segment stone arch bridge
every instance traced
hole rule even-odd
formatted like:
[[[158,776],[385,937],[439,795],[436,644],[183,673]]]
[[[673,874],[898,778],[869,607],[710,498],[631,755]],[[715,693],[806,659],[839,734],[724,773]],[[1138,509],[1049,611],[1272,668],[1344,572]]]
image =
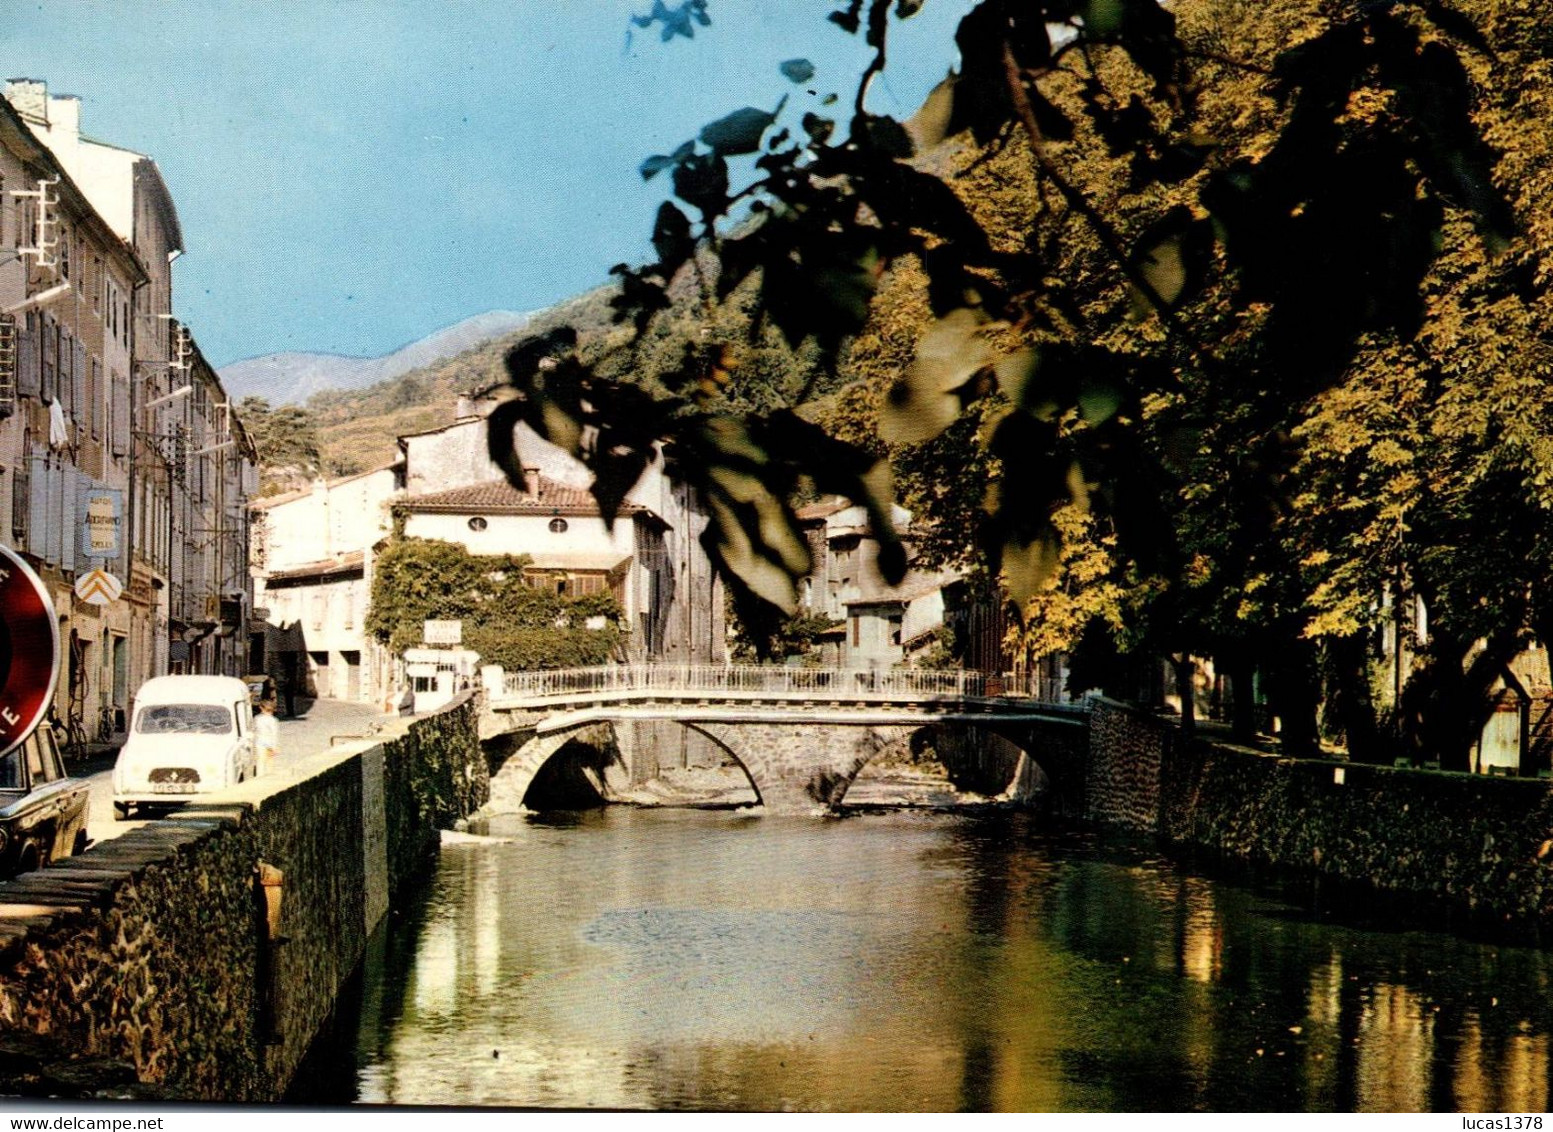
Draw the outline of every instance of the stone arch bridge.
[[[1004,695],[980,673],[903,671],[869,672],[827,669],[644,665],[508,675],[500,693],[488,697],[487,737],[509,732],[520,744],[492,781],[492,795],[520,804],[545,766],[573,740],[620,740],[626,723],[669,721],[707,737],[743,768],[765,813],[821,813],[836,810],[860,771],[873,759],[903,753],[924,729],[953,729],[967,735],[996,735],[1018,749],[1000,796],[1009,801],[1029,801],[1044,781],[1059,799],[1084,785],[1082,761],[1087,751],[1087,713],[1081,705],[1059,705]]]

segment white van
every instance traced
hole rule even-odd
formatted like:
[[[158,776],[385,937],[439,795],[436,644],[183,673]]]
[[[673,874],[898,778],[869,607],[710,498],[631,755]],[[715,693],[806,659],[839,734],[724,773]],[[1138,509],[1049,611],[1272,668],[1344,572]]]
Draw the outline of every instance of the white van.
[[[115,820],[126,820],[133,806],[154,806],[176,803],[244,781],[258,773],[250,693],[242,680],[228,676],[173,675],[149,679],[136,694],[134,711],[125,743],[118,756],[113,777]]]

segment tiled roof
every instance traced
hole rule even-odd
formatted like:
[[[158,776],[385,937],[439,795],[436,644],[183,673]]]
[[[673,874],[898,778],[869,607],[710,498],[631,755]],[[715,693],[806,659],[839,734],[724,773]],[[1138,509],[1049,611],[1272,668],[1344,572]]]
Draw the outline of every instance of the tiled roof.
[[[364,551],[349,551],[337,557],[309,563],[266,571],[264,577],[270,581],[327,576],[355,572],[363,569],[364,561]]]
[[[801,521],[810,521],[826,518],[850,506],[850,502],[840,497],[834,497],[830,499],[806,505],[797,509],[795,515]]]
[[[538,476],[538,492],[532,493],[518,490],[505,480],[472,485],[406,498],[402,504],[407,509],[424,512],[596,516],[601,513],[590,490],[561,484]],[[629,515],[646,511],[639,505],[626,503],[621,506],[620,513]]]
[[[316,488],[316,483],[303,488],[296,489],[276,495],[260,497],[249,502],[249,510],[266,510],[280,504],[311,496]],[[326,489],[331,489],[349,482],[382,472],[392,470],[403,465],[403,459],[396,459],[361,471],[326,481],[324,485]]]
[[[941,590],[957,579],[957,575],[950,573],[933,574],[912,570],[899,586],[890,587],[872,571],[866,571],[861,580],[866,591],[843,602],[845,606],[898,603],[905,604]]]

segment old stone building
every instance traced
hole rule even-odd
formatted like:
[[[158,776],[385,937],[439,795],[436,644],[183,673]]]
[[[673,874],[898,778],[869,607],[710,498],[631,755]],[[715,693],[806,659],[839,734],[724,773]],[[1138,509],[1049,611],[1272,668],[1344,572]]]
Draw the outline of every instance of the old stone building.
[[[526,472],[525,491],[512,488],[487,454],[486,417],[495,402],[460,399],[453,424],[400,438],[406,469],[406,533],[457,541],[479,553],[525,553],[534,558],[536,573],[549,573],[557,584],[603,585],[615,591],[627,613],[630,631],[629,654],[632,660],[694,664],[724,663],[727,647],[723,590],[699,541],[708,519],[693,491],[665,475],[662,459],[652,462],[629,493],[613,530],[608,532],[587,488],[592,475],[581,462],[519,423],[514,442]],[[478,519],[486,525],[477,531],[471,525]]]
[[[723,664],[727,652],[722,590],[697,539],[706,524],[689,491],[652,468],[631,493],[612,528],[607,527],[588,489],[591,474],[580,462],[521,426],[517,443],[529,473],[524,489],[515,488],[487,457],[486,418],[491,404],[460,399],[452,424],[399,438],[400,459],[388,465],[253,503],[252,569],[256,608],[263,618],[253,626],[252,662],[314,694],[387,705],[407,683],[403,659],[389,655],[365,630],[375,559],[393,534],[454,543],[477,555],[528,555],[527,583],[571,596],[611,592],[626,614],[625,660]]]
[[[396,682],[392,661],[365,630],[373,559],[378,546],[392,531],[391,503],[401,494],[403,464],[397,462],[254,502],[251,557],[256,615],[250,664],[254,671],[268,671],[296,691],[352,701],[379,702],[390,694]]]
[[[255,453],[188,329],[172,319],[172,265],[184,243],[172,198],[152,159],[81,135],[79,100],[49,95],[43,82],[11,79],[0,104],[0,254],[0,301],[0,470],[11,482],[0,490],[0,535],[34,564],[50,588],[60,621],[62,656],[56,708],[76,735],[119,726],[141,681],[168,671],[238,672],[247,606],[246,494],[253,488]],[[95,569],[110,577],[93,587]]]

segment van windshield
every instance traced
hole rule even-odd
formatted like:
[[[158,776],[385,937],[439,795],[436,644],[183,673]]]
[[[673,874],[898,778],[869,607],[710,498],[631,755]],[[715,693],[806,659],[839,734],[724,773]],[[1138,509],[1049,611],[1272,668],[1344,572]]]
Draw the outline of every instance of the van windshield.
[[[138,713],[135,730],[140,734],[227,734],[233,730],[232,712],[227,708],[219,705],[199,704],[148,705]]]

